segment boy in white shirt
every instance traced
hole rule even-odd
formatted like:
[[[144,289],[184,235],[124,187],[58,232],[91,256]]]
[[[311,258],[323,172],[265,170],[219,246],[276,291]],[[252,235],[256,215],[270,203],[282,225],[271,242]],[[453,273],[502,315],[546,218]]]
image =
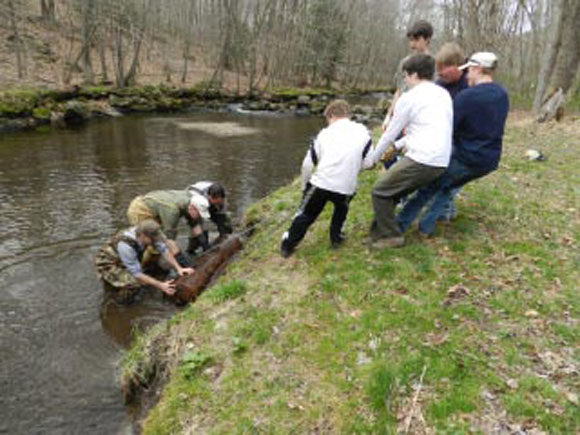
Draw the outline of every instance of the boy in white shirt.
[[[409,90],[402,95],[395,105],[393,117],[371,156],[372,163],[377,163],[384,152],[393,146],[397,150],[406,149],[405,156],[395,164],[375,182],[372,193],[374,216],[370,231],[373,246],[377,248],[404,246],[404,238],[395,220],[394,209],[400,198],[431,182],[442,174],[449,163],[451,152],[453,112],[452,101],[447,91],[433,83],[434,60],[430,55],[416,54],[409,57],[403,64],[404,78]],[[393,143],[404,128],[406,134],[400,141]]]
[[[358,174],[363,166],[371,166],[370,155],[372,140],[366,127],[349,119],[350,111],[348,103],[343,100],[335,100],[328,105],[324,112],[328,126],[318,133],[303,161],[302,172],[303,199],[289,229],[283,236],[281,247],[281,256],[289,257],[306,233],[308,228],[317,218],[328,201],[334,203],[334,210],[330,226],[330,239],[332,248],[337,248],[344,240],[342,229],[347,216],[349,203],[355,193]]]

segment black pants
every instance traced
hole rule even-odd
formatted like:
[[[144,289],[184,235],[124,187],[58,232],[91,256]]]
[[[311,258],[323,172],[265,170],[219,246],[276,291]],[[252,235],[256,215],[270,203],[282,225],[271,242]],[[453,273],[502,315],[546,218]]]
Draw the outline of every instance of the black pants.
[[[284,236],[282,243],[282,247],[286,249],[294,249],[304,237],[310,225],[316,221],[328,201],[332,202],[334,206],[334,210],[330,226],[330,240],[334,243],[340,243],[342,239],[342,229],[348,213],[349,205],[352,196],[338,193],[322,189],[309,184],[306,189],[303,198],[299,211],[293,220],[288,231]]]

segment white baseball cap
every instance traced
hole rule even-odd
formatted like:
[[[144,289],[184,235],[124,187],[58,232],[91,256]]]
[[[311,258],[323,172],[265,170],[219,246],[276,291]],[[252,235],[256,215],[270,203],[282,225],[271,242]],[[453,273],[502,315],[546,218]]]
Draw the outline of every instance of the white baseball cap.
[[[477,52],[472,55],[467,62],[459,67],[460,70],[463,70],[471,66],[480,66],[486,68],[495,68],[497,61],[497,57],[494,53],[490,52]]]
[[[209,207],[209,203],[207,199],[203,196],[199,194],[194,193],[190,200],[190,205],[195,207],[203,219],[210,219]]]

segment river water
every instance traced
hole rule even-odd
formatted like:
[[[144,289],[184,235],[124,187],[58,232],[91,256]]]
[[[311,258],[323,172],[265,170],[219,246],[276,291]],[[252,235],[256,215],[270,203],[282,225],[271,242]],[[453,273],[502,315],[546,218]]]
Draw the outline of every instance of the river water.
[[[100,434],[131,433],[131,420],[121,401],[118,379],[118,366],[124,349],[130,341],[132,328],[142,328],[175,314],[176,308],[152,294],[140,304],[128,307],[103,306],[102,286],[93,272],[92,259],[107,237],[125,226],[125,211],[133,196],[157,189],[179,189],[201,179],[219,180],[227,186],[229,208],[238,219],[247,206],[295,177],[310,139],[322,125],[322,119],[285,116],[214,113],[195,113],[181,116],[125,117],[92,123],[82,129],[6,134],[0,136],[0,433],[19,434]]]

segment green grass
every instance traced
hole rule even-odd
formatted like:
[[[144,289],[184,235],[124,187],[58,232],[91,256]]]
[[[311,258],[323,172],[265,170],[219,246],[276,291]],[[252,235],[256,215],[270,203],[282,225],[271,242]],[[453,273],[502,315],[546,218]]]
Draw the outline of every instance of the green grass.
[[[283,188],[252,207],[245,218],[251,223],[262,222],[238,259],[221,279],[194,304],[130,352],[125,376],[131,377],[131,366],[145,373],[145,359],[169,378],[163,394],[144,422],[144,433],[395,433],[409,425],[409,434],[428,428],[438,433],[484,433],[504,424],[532,426],[550,433],[573,433],[579,429],[578,407],[571,402],[580,385],[576,375],[579,341],[577,287],[579,272],[579,133],[578,121],[540,127],[517,119],[507,129],[503,159],[499,171],[466,187],[458,200],[459,217],[453,225],[437,227],[436,237],[423,242],[412,227],[402,249],[369,250],[365,241],[372,214],[370,192],[377,172],[367,172],[361,175],[358,195],[353,200],[346,227],[349,239],[341,250],[330,250],[327,231],[332,210],[325,210],[292,258],[283,261],[278,254],[280,236],[289,224],[300,197],[298,182]],[[184,374],[183,357],[189,353],[208,356],[201,366]],[[529,162],[523,158],[526,148],[541,148],[548,157],[547,162]],[[448,292],[458,288],[464,289],[453,298]]]
[[[247,285],[242,281],[237,280],[233,280],[233,281],[226,283],[221,284],[211,289],[209,293],[210,297],[216,302],[224,302],[230,299],[234,299],[243,295],[247,290]]]

